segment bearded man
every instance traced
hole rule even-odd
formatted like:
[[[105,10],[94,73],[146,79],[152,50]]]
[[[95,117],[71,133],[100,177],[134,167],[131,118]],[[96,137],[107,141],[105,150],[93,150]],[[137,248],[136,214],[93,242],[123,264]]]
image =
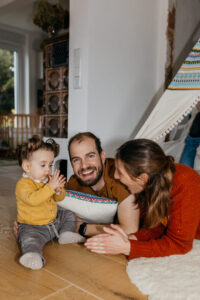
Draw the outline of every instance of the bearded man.
[[[104,197],[118,201],[117,217],[119,225],[122,227],[127,234],[133,233],[138,230],[139,222],[139,209],[135,203],[135,199],[126,188],[124,185],[114,178],[115,168],[115,163],[114,159],[106,158],[106,152],[102,149],[100,139],[90,132],[83,132],[75,135],[69,140],[68,149],[71,163],[74,173],[70,178],[67,184],[67,189],[95,195],[100,197]],[[78,229],[80,234],[84,236],[92,236],[104,231],[102,228],[106,225],[96,224],[90,224],[80,221]]]

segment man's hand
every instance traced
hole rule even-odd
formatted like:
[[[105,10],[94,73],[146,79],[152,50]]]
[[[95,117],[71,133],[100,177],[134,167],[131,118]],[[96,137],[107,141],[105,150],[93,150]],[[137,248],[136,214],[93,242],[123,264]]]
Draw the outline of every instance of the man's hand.
[[[83,221],[80,217],[76,216],[77,221],[76,232],[78,233],[80,225],[84,222]]]
[[[13,224],[13,232],[16,238],[18,237],[18,225],[16,219]]]

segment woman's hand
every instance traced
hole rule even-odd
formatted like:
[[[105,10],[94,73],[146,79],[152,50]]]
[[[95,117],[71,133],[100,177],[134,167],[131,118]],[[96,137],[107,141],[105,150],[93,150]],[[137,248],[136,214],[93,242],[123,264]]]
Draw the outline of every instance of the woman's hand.
[[[110,224],[112,225],[109,227],[105,227],[102,229],[106,232],[105,233],[97,235],[91,238],[87,239],[87,240],[84,245],[87,248],[91,251],[96,253],[105,254],[113,254],[111,255],[122,254],[129,255],[130,251],[130,243],[127,235],[122,228],[121,229],[119,225]]]

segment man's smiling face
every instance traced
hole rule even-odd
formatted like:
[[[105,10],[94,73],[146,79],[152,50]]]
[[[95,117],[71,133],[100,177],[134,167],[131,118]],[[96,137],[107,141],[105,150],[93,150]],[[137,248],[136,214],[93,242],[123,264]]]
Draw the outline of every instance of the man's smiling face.
[[[102,179],[105,159],[105,152],[103,151],[99,154],[94,140],[92,138],[88,137],[84,137],[80,140],[75,140],[71,143],[70,148],[70,152],[71,162],[74,173],[79,181],[82,185],[89,186],[91,187],[97,184]]]

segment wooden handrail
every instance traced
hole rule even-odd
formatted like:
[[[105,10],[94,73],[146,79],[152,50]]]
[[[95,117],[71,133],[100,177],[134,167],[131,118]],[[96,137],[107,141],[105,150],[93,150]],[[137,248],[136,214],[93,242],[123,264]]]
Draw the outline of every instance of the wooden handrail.
[[[36,114],[0,114],[0,139],[4,141],[4,145],[6,143],[10,149],[15,149],[18,144],[20,144],[24,142],[33,135],[35,134],[42,135],[41,122],[41,116]]]

